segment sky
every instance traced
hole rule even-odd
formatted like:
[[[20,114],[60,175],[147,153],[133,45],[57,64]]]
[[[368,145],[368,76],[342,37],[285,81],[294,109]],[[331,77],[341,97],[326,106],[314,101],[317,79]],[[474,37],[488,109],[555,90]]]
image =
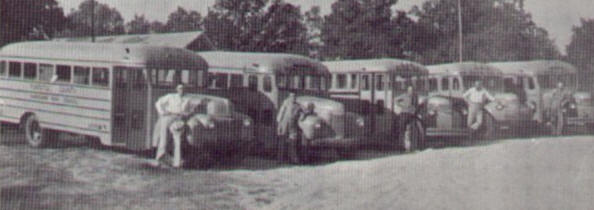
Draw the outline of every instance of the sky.
[[[554,40],[561,53],[565,53],[565,47],[571,41],[572,27],[580,24],[580,18],[585,18],[590,19],[594,18],[594,0],[526,0],[525,5],[525,9],[532,14],[533,20],[536,24],[546,29]],[[195,10],[204,15],[207,13],[209,6],[213,5],[216,0],[97,0],[98,2],[107,4],[116,8],[122,15],[126,22],[132,19],[135,14],[143,14],[149,20],[157,20],[165,22],[169,14],[174,11],[180,6],[188,10]],[[300,6],[303,12],[315,5],[320,6],[323,14],[328,14],[331,10],[331,5],[335,0],[286,0],[286,1]],[[399,0],[396,5],[397,9],[408,11],[415,5],[419,5],[426,0]],[[64,9],[67,15],[73,9],[77,7],[84,0],[56,0]]]

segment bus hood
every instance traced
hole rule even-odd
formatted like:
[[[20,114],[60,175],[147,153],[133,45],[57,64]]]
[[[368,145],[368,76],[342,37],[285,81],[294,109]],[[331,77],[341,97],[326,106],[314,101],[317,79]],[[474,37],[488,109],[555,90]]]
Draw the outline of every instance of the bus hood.
[[[315,110],[314,111],[319,115],[329,114],[336,115],[344,115],[345,111],[345,108],[343,104],[339,102],[329,99],[319,97],[309,96],[300,96],[296,98],[297,102],[303,107],[307,107],[307,105],[311,103],[315,106]]]

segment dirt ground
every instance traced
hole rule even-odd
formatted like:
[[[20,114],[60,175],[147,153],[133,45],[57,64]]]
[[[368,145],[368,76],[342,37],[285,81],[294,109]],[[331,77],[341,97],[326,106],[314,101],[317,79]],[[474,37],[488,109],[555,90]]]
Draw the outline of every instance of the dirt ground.
[[[63,142],[54,148],[44,149],[34,149],[27,146],[11,132],[4,132],[0,145],[0,209],[591,209],[594,203],[594,136],[582,136],[479,142],[433,141],[430,149],[405,155],[389,151],[364,150],[358,153],[355,159],[334,161],[330,154],[316,164],[303,166],[281,165],[272,160],[250,157],[242,162],[219,165],[209,170],[156,169],[147,165],[148,157],[128,152],[93,148],[83,143]]]

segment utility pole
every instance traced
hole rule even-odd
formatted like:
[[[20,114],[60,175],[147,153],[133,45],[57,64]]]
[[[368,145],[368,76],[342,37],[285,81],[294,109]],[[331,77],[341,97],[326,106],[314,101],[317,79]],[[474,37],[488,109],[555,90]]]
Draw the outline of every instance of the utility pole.
[[[459,61],[460,63],[463,62],[463,49],[462,51],[463,45],[462,24],[462,17],[461,4],[461,0],[459,0],[457,1],[458,5],[458,10],[457,8],[458,14],[458,25],[459,43]]]
[[[91,0],[91,39],[92,37],[91,41],[94,42],[95,42],[95,4],[94,0]]]

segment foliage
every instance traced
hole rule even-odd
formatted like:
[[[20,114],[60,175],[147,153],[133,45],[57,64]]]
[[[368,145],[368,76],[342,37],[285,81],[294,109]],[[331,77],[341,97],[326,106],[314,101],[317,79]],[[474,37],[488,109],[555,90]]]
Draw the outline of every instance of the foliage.
[[[334,59],[338,58],[345,59],[369,58],[382,57],[396,57],[400,58],[405,57],[405,53],[407,44],[407,34],[411,28],[412,20],[403,12],[394,15],[391,9],[396,3],[396,0],[338,0],[332,6],[332,13],[325,17],[321,35],[324,45],[322,52],[323,57],[330,59]]]
[[[68,31],[63,34],[65,36],[88,36],[92,35],[94,27],[94,34],[98,36],[107,35],[116,35],[125,33],[124,25],[124,21],[120,13],[114,8],[110,8],[109,5],[98,3],[93,0],[86,0],[80,4],[78,9],[70,13],[67,18],[68,18],[70,26]],[[92,29],[92,18],[94,12],[94,26]]]
[[[62,9],[55,0],[0,0],[0,46],[6,43],[30,39],[44,39],[53,37],[56,32],[64,29],[65,25],[65,17]]]
[[[324,20],[320,13],[320,6],[314,6],[304,13],[304,23],[307,30],[307,35],[308,55],[311,57],[316,58],[320,58],[320,51],[323,46],[323,43],[321,39],[321,33],[324,22]]]
[[[204,27],[207,35],[219,49],[238,51],[269,52],[282,52],[303,53],[307,50],[306,45],[306,29],[302,21],[302,16],[299,7],[293,5],[280,0],[275,0],[266,8],[268,0],[218,0],[213,8],[209,12],[204,22]]]
[[[567,53],[567,60],[576,66],[580,71],[582,78],[581,84],[589,84],[590,87],[593,87],[594,75],[594,60],[592,59],[594,55],[594,19],[581,19],[581,26],[574,26],[572,32],[573,30],[572,38],[570,44],[566,47]]]
[[[165,26],[167,32],[180,32],[200,30],[202,23],[202,18],[201,14],[195,11],[187,11],[179,6],[176,11],[172,13],[168,16],[168,20]]]
[[[554,44],[548,37],[547,31],[539,27],[531,20],[531,16],[523,10],[523,1],[493,0],[460,0],[462,6],[463,56],[464,60],[487,61],[549,59],[559,57],[559,53]],[[457,61],[458,55],[458,31],[457,0],[426,1],[421,7],[414,7],[412,13],[418,16],[418,25],[420,31],[417,50],[421,55],[423,63],[436,63]]]
[[[133,20],[132,20],[126,24],[127,33],[130,34],[146,34],[150,32],[151,28],[151,23],[147,20],[145,19],[144,15],[135,15]]]

